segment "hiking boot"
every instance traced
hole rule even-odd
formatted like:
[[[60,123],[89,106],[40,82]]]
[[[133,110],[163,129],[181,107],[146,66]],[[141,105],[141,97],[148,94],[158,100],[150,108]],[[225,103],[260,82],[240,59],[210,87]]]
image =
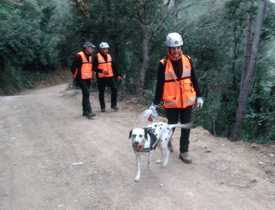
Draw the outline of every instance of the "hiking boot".
[[[87,112],[83,112],[82,116],[88,116],[89,113]]]
[[[191,164],[192,163],[192,159],[189,157],[188,152],[182,152],[184,153],[180,153],[179,157],[184,163]]]
[[[88,119],[90,119],[95,116],[97,115],[93,112],[90,112],[87,116]]]
[[[171,154],[173,151],[173,147],[171,143],[171,139],[168,143],[168,147],[170,151]]]
[[[110,108],[115,110],[116,111],[120,109],[116,106],[113,106]]]
[[[103,109],[102,107],[101,112],[105,112],[106,111],[104,107]]]

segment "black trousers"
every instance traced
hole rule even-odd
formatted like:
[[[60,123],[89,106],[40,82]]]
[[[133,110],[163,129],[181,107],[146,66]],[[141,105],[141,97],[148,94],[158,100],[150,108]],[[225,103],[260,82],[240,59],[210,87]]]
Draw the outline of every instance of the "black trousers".
[[[97,79],[99,94],[99,100],[101,108],[101,109],[105,109],[105,102],[104,95],[106,86],[109,86],[111,90],[111,107],[113,107],[117,105],[117,88],[115,83],[113,77],[108,77],[106,78],[99,78]]]
[[[168,120],[168,124],[177,124],[180,117],[180,123],[183,124],[191,122],[192,106],[190,106],[184,109],[166,109],[167,118]],[[190,129],[183,129],[182,127],[181,131],[180,144],[180,151],[181,153],[185,152],[188,152],[189,147],[189,143]]]
[[[78,80],[77,83],[78,85],[82,91],[82,97],[83,95],[82,101],[83,113],[88,113],[92,112],[92,109],[90,103],[90,93],[89,88],[91,84],[91,80]]]

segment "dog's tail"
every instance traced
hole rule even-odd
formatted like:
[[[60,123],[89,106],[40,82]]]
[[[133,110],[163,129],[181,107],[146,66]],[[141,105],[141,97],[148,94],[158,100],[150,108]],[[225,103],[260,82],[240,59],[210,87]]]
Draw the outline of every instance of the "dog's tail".
[[[187,129],[191,129],[192,123],[188,123],[186,124],[168,124],[168,127],[172,129],[172,128],[179,127]]]

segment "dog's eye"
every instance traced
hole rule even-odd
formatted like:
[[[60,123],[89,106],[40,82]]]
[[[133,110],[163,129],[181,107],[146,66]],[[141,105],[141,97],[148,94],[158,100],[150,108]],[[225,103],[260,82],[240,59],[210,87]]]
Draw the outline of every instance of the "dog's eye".
[[[143,135],[139,135],[140,139]]]
[[[136,134],[134,134],[133,136],[135,139],[136,135]]]

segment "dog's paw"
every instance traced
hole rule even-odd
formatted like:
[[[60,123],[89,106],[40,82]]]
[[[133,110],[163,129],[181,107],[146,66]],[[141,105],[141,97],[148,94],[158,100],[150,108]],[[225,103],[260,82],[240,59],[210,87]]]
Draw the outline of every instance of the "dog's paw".
[[[162,167],[165,167],[167,164],[168,163],[164,163],[163,162]]]
[[[136,176],[138,177],[135,177],[134,181],[137,182],[140,180],[140,177]]]
[[[157,164],[159,164],[163,162],[161,160],[157,160],[156,163]]]

